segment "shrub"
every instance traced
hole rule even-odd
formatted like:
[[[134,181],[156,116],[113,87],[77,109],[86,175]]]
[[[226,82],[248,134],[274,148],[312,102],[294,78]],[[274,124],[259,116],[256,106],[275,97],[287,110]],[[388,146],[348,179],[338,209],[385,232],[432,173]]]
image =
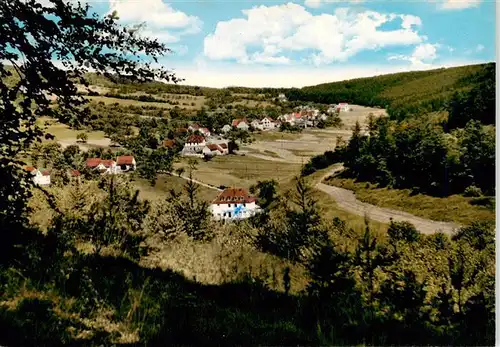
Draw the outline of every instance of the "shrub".
[[[482,196],[482,192],[480,188],[473,185],[471,185],[466,188],[463,193],[463,196],[468,197],[478,197]]]

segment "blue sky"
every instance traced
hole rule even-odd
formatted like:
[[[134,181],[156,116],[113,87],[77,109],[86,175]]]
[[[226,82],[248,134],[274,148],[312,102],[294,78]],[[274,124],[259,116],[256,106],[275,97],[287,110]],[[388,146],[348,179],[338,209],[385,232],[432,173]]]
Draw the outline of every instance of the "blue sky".
[[[495,1],[475,0],[362,1],[310,0],[293,1],[199,0],[176,1],[150,0],[87,0],[96,12],[102,14],[115,9],[124,24],[147,23],[143,34],[156,37],[170,46],[175,53],[162,59],[161,64],[174,70],[188,84],[220,87],[229,85],[298,87],[319,83],[387,73],[471,64],[495,60]]]

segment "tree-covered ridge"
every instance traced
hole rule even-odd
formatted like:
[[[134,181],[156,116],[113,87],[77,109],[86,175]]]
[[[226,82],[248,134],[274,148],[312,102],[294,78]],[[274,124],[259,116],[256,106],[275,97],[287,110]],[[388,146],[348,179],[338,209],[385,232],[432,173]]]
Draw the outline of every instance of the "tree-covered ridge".
[[[408,116],[437,111],[444,109],[457,92],[467,93],[477,87],[494,86],[495,80],[495,63],[483,64],[433,70],[398,73],[366,78],[362,78],[338,82],[321,84],[300,89],[291,89],[286,93],[290,100],[311,101],[321,103],[332,103],[345,102],[369,106],[376,106],[387,108],[390,115],[395,119],[402,119]]]

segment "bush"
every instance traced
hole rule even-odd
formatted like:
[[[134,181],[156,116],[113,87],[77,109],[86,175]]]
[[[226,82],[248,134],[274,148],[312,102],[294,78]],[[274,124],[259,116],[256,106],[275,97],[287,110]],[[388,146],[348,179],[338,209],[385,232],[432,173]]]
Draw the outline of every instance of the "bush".
[[[471,185],[466,188],[463,193],[463,196],[468,197],[478,197],[482,196],[482,192],[480,188],[473,185]]]
[[[312,157],[308,163],[304,165],[301,172],[302,176],[307,176],[317,171],[318,170],[323,169],[333,164],[337,163],[341,161],[341,157],[339,153],[332,151],[326,151],[325,153]]]

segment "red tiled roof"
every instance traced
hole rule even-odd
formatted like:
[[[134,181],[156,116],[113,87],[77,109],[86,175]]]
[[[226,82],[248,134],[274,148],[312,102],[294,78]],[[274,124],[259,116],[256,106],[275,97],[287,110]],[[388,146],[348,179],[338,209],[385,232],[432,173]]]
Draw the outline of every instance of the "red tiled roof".
[[[228,148],[226,143],[221,143],[219,146],[223,149],[227,149]]]
[[[248,124],[248,122],[245,116],[244,118],[240,119],[235,119],[232,121],[232,125],[234,126],[238,126],[240,123],[244,122]]]
[[[71,176],[77,177],[81,175],[81,173],[77,170],[70,170],[70,172],[69,172]]]
[[[119,156],[116,161],[117,165],[133,165],[134,156]]]
[[[107,168],[111,167],[114,163],[115,165],[115,161],[113,160],[101,160],[101,163]]]
[[[220,147],[216,144],[207,144],[207,147],[212,151],[221,151]]]
[[[186,143],[203,143],[205,140],[203,136],[199,135],[190,135],[186,141]]]
[[[163,141],[163,145],[164,147],[171,148],[175,147],[176,142],[175,141],[170,139],[167,139]]]
[[[211,203],[218,204],[223,204],[236,203],[234,202],[241,203],[248,203],[255,202],[255,198],[249,195],[246,189],[240,188],[227,188]]]
[[[31,172],[37,169],[31,166],[27,166],[26,168],[25,166],[25,170],[29,172]]]
[[[99,158],[88,158],[86,162],[86,166],[89,167],[96,167],[101,163],[101,159]]]
[[[209,133],[210,132],[208,128],[202,128],[199,130],[203,133]]]
[[[267,119],[271,122],[275,122],[274,121],[271,117],[267,116],[262,119],[263,120]]]
[[[300,113],[296,113],[294,114],[295,118],[300,118],[301,116],[301,114]]]
[[[39,171],[41,172],[40,173],[44,176],[50,176],[50,174],[49,170],[43,169]]]

